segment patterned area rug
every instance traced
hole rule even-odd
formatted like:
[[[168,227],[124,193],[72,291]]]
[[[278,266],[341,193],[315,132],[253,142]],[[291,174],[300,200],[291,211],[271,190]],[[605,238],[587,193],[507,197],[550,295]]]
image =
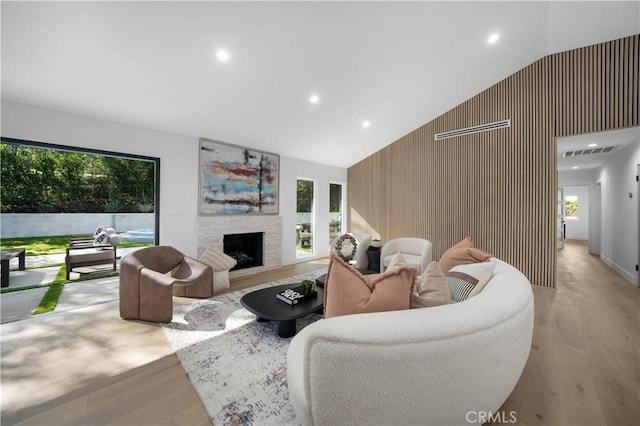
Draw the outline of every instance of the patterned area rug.
[[[271,425],[298,424],[289,401],[286,373],[286,357],[290,339],[280,338],[277,334],[277,323],[256,321],[256,317],[240,306],[240,298],[248,292],[275,285],[301,281],[306,278],[313,279],[327,271],[322,270],[307,274],[289,278],[255,287],[175,307],[172,324],[163,324],[163,330],[206,409],[214,425]],[[298,330],[322,317],[317,313],[296,320]]]

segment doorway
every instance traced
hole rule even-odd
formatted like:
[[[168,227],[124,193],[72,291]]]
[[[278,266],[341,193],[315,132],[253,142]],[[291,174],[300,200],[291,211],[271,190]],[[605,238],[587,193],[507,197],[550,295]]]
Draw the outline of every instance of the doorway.
[[[599,256],[601,260],[634,285],[638,282],[638,272],[635,265],[640,263],[640,219],[638,215],[640,203],[631,197],[640,192],[639,183],[635,181],[640,172],[640,127],[622,129],[558,138],[557,147],[558,188],[565,188],[565,202],[570,201],[577,210],[572,213],[574,219],[566,218],[567,228],[566,238],[588,239],[588,252]],[[568,187],[587,187],[586,194],[572,194],[567,192]],[[584,225],[585,214],[588,219],[585,238],[584,228],[576,235],[576,226]],[[585,199],[588,199],[588,208],[583,208]],[[567,196],[573,196],[571,200],[566,200]]]
[[[590,185],[568,185],[562,187],[563,197],[563,229],[564,238],[571,240],[579,240],[585,242],[589,240],[589,219],[590,201],[589,199]]]

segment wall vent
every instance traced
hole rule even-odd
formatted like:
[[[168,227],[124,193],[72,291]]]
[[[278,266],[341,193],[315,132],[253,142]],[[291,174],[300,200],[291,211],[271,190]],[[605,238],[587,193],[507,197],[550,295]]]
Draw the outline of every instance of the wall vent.
[[[602,147],[594,148],[579,150],[565,151],[562,155],[563,158],[573,157],[587,155],[596,154],[607,153],[613,150],[616,146],[609,146],[607,147]]]
[[[434,138],[436,141],[460,136],[493,130],[510,127],[510,118],[505,120],[499,121],[461,129],[445,132],[435,134]]]

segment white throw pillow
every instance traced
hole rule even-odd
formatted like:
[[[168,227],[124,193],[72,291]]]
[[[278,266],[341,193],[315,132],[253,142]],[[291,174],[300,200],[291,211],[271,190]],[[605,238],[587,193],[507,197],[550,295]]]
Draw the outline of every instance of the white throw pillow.
[[[96,235],[94,239],[94,246],[102,246],[109,245],[109,235],[106,231],[102,231]]]
[[[417,277],[412,293],[411,308],[419,308],[437,306],[451,303],[451,298],[448,283],[437,262],[433,261],[427,267],[424,273]]]
[[[491,261],[454,266],[447,274],[447,279],[449,283],[452,299],[458,302],[465,300],[479,294],[486,285],[492,278],[495,268],[495,263]]]

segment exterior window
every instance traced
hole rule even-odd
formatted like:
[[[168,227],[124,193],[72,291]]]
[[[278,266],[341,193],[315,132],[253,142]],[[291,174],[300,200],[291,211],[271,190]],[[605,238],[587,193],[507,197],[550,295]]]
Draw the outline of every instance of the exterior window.
[[[565,198],[565,218],[568,220],[577,220],[579,216],[579,205],[578,196],[572,195],[566,195]]]
[[[308,255],[314,253],[314,215],[315,193],[314,189],[315,185],[314,181],[302,179],[297,179],[297,186],[296,221],[296,240],[297,244],[296,251],[297,257]]]
[[[342,184],[330,183],[329,214],[329,245],[335,237],[342,234],[342,206],[343,202],[342,191],[343,187]]]

